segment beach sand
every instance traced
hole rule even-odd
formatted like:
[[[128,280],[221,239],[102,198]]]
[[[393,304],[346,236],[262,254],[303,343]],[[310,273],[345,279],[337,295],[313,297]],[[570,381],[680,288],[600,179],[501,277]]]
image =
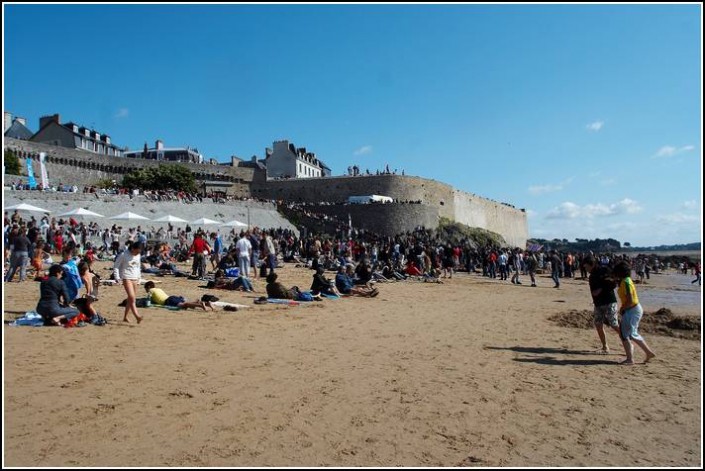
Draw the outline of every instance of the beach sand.
[[[264,281],[256,280],[257,294],[199,289],[205,283],[170,277],[143,277],[163,281],[158,287],[191,300],[207,292],[229,301],[253,306],[236,312],[172,311],[155,307],[142,309],[143,324],[121,324],[123,287],[102,287],[97,307],[110,324],[69,329],[4,326],[4,466],[693,466],[701,466],[701,341],[643,333],[658,357],[648,365],[618,366],[624,356],[616,333],[607,332],[613,354],[598,355],[599,340],[594,330],[563,327],[548,318],[560,312],[592,310],[587,281],[566,280],[555,290],[549,277],[541,275],[538,288],[531,288],[526,276],[521,287],[463,272],[441,284],[412,282],[379,284],[379,297],[329,300],[294,307],[252,304],[264,290]],[[36,306],[39,283],[29,282],[4,284],[5,322]],[[686,275],[658,274],[638,290],[700,290]],[[278,271],[281,283],[309,288],[313,272],[289,265]],[[666,306],[678,315],[701,315],[701,305]],[[99,273],[107,279],[106,264],[97,263]],[[643,305],[648,313],[664,306]],[[636,361],[643,361],[643,352],[636,348]]]

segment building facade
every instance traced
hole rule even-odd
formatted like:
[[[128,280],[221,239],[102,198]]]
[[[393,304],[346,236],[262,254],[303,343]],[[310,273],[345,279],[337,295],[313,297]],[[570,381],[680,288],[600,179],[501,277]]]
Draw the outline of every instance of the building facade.
[[[28,141],[48,144],[73,149],[78,149],[102,155],[119,157],[123,155],[123,149],[111,143],[110,135],[103,134],[72,122],[61,124],[59,113],[54,115],[41,117],[39,121],[39,131],[30,138]]]
[[[156,140],[154,148],[148,148],[146,143],[143,150],[139,151],[126,151],[122,154],[128,158],[140,158],[149,160],[166,161],[196,163],[204,163],[204,156],[198,152],[198,149],[187,147],[183,148],[179,147],[166,148],[161,140]]]
[[[26,119],[21,117],[13,117],[11,113],[7,112],[4,112],[4,136],[7,137],[22,140],[29,140],[35,134],[26,127]]]
[[[306,148],[296,148],[294,144],[286,140],[274,141],[272,149],[266,149],[266,157],[265,162],[268,178],[281,178],[285,179],[296,178],[311,178],[327,176],[331,176],[331,170],[321,161],[316,157],[315,153],[307,152]]]

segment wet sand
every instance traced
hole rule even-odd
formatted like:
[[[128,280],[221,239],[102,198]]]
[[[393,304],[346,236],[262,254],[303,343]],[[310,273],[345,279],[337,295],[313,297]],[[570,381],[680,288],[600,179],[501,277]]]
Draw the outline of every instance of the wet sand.
[[[412,282],[380,284],[381,295],[374,299],[348,298],[292,307],[252,304],[265,287],[258,278],[255,294],[202,289],[203,283],[182,278],[154,277],[167,292],[192,300],[209,291],[224,300],[253,306],[238,312],[173,311],[157,308],[141,309],[145,319],[141,325],[121,324],[123,287],[103,287],[97,309],[111,322],[104,327],[58,328],[4,327],[4,465],[13,466],[701,466],[701,341],[643,333],[658,356],[650,365],[617,366],[624,357],[616,333],[607,332],[613,355],[598,355],[599,340],[594,330],[563,327],[548,319],[554,314],[592,309],[586,281],[565,280],[557,291],[548,277],[540,276],[538,288],[495,281],[476,275],[460,274],[442,284]],[[5,321],[37,305],[38,282],[4,284]],[[656,275],[638,292],[701,291],[690,275]],[[278,271],[283,284],[309,287],[312,272],[289,265]],[[676,315],[701,315],[701,303],[675,306],[643,304],[647,313],[666,306]]]

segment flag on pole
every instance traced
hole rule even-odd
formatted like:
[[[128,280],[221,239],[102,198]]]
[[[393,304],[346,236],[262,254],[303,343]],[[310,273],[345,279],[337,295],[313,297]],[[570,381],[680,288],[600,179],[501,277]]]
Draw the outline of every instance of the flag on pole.
[[[49,187],[48,176],[45,161],[46,154],[42,151],[40,154],[40,166],[42,186],[43,189],[47,189]]]
[[[28,176],[28,181],[30,189],[34,189],[37,185],[35,177],[33,171],[32,166],[32,162],[31,158],[27,158],[26,161],[27,170]]]

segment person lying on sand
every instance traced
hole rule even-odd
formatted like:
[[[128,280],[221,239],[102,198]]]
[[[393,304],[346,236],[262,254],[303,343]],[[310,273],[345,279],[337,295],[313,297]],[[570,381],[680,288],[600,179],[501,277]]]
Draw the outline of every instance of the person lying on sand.
[[[201,301],[195,302],[186,302],[185,298],[178,296],[170,296],[163,290],[155,287],[155,283],[152,281],[148,281],[144,286],[146,291],[150,297],[151,302],[158,305],[177,307],[181,309],[197,308],[201,308],[206,312],[206,307],[210,307],[212,311],[214,309],[210,302],[205,302]]]

